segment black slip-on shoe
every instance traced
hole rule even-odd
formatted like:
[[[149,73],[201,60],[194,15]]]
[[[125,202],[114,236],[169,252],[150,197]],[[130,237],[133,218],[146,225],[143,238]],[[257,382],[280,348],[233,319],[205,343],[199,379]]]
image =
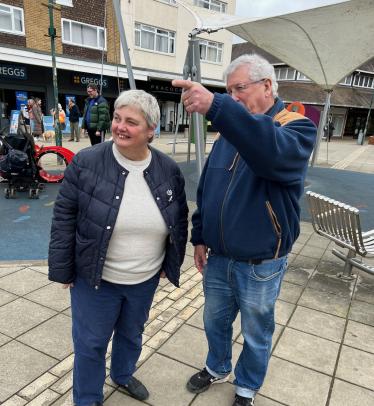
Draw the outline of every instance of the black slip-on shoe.
[[[204,392],[209,389],[212,384],[219,383],[224,383],[228,381],[230,374],[224,377],[220,378],[216,378],[209,373],[205,367],[203,370],[196,374],[191,377],[187,384],[187,387],[189,391],[196,394]]]
[[[144,400],[148,398],[149,394],[147,390],[143,384],[139,380],[134,377],[133,377],[128,381],[127,386],[120,386],[123,388],[134,398],[138,400]]]
[[[98,402],[100,401],[96,401],[89,406],[102,406],[102,403]]]
[[[232,406],[254,406],[254,398],[248,398],[241,396],[237,394],[236,393],[235,400]]]

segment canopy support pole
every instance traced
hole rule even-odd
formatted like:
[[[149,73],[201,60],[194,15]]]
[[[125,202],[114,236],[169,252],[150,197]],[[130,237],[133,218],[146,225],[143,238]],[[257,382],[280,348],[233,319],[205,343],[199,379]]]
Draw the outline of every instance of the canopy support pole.
[[[374,97],[374,92],[373,92],[369,108],[367,119],[365,124],[365,128],[363,133],[362,142],[361,140],[361,145],[364,145],[364,141],[366,136],[368,125],[370,118],[371,111]]]
[[[324,128],[326,122],[326,118],[329,110],[330,104],[331,94],[332,90],[326,90],[327,94],[324,108],[323,112],[322,119],[319,126],[316,140],[312,158],[311,167],[315,167],[314,166],[317,162],[318,154],[320,146],[321,141],[323,136]]]
[[[124,55],[127,72],[131,90],[135,90],[136,88],[130,57],[128,50],[128,47],[125,33],[124,26],[122,18],[121,11],[118,0],[113,0],[114,10],[115,8],[115,13],[121,41]]]
[[[196,35],[201,32],[197,30],[193,30],[189,35],[188,47],[183,72],[183,80],[188,80],[189,76],[191,76],[191,81],[201,83],[200,53],[199,41],[196,37]],[[205,162],[204,134],[203,125],[203,117],[195,111],[193,114],[196,159],[197,175],[197,180],[199,181]],[[179,126],[179,122],[181,111],[183,105],[181,101],[178,110],[178,114],[174,139],[174,143],[172,153],[172,158],[174,157],[177,134]],[[183,89],[182,94],[185,93]],[[191,126],[191,119],[190,124]]]

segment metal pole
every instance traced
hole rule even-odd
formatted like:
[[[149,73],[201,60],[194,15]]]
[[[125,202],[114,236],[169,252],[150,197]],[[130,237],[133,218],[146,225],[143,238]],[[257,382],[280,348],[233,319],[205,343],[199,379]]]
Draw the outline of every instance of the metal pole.
[[[364,140],[366,135],[368,124],[370,117],[372,105],[374,97],[374,92],[373,92],[369,108],[369,110],[366,122],[364,131],[363,136],[361,143],[362,146],[364,144]]]
[[[124,27],[120,8],[118,0],[113,0],[113,5],[114,5],[117,22],[118,27],[124,55],[128,76],[129,81],[131,90],[135,90],[136,88],[135,82],[133,74],[131,62],[128,50],[127,42]]]
[[[323,129],[325,125],[326,121],[326,117],[329,109],[332,90],[327,90],[327,94],[324,108],[323,113],[322,120],[319,127],[316,140],[312,159],[311,166],[312,168],[316,164],[319,150],[323,134]]]
[[[183,108],[183,104],[181,100],[178,106],[178,115],[177,117],[175,130],[174,141],[173,145],[171,158],[173,159],[174,158],[176,142],[177,138],[177,135],[179,127],[179,118],[181,114]]]
[[[56,146],[62,146],[62,138],[61,127],[59,119],[58,98],[57,70],[56,64],[55,53],[55,48],[54,39],[56,36],[56,30],[54,26],[53,17],[53,0],[49,0],[48,9],[49,7],[50,26],[48,30],[48,36],[50,36],[51,40],[52,67],[53,81],[55,109],[55,138]]]
[[[104,38],[102,51],[101,72],[100,89],[100,94],[102,94],[102,90],[103,72],[104,52],[105,48],[106,38],[106,22],[107,4],[107,0],[105,0],[105,5],[104,22]]]

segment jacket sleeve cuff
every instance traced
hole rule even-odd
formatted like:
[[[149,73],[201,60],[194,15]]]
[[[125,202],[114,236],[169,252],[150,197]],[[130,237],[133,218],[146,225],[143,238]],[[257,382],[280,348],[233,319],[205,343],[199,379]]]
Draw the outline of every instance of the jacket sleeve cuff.
[[[190,241],[191,242],[193,246],[201,245],[205,245],[204,241],[201,239],[195,239],[191,238]]]
[[[217,112],[220,105],[222,99],[222,95],[218,93],[214,93],[214,99],[212,104],[206,115],[206,119],[211,122],[214,118]]]

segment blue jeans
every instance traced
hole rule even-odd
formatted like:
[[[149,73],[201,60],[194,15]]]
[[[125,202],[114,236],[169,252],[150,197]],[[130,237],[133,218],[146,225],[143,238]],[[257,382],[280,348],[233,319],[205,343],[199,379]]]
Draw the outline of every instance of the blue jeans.
[[[239,309],[241,313],[241,329],[244,339],[243,349],[235,367],[235,378],[234,383],[237,388],[237,394],[246,397],[253,397],[254,393],[258,391],[262,385],[266,374],[271,351],[272,337],[275,328],[274,313],[275,303],[279,295],[283,278],[287,265],[287,256],[278,259],[266,260],[259,265],[253,265],[251,261],[247,262],[234,260],[209,252],[208,265],[205,265],[203,283],[205,297],[204,320],[204,326],[209,346],[209,350],[206,363],[208,371],[216,377],[224,377],[232,371],[232,339],[233,329],[232,325],[237,316]]]
[[[140,355],[142,347],[142,334],[144,330],[144,324],[147,320],[155,291],[158,285],[160,273],[158,273],[149,280],[139,284],[131,285],[122,285],[102,281],[99,292],[94,291],[83,278],[77,276],[74,282],[74,287],[70,287],[73,325],[72,330],[75,354],[73,377],[73,399],[75,404],[79,406],[89,405],[96,401],[103,402],[103,388],[106,375],[105,357],[109,341],[114,330],[110,374],[113,381],[121,385],[126,385],[136,369],[135,365]]]

